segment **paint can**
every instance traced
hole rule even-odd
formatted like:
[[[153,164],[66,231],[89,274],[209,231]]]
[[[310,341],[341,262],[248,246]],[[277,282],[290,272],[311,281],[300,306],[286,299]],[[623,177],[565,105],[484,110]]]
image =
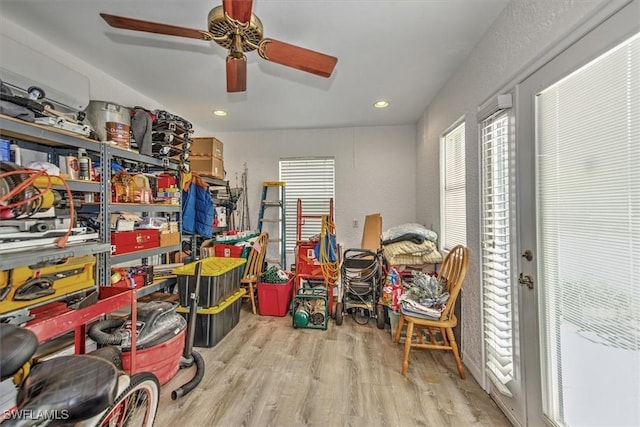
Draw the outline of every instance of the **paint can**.
[[[99,137],[101,141],[110,142],[121,148],[130,149],[130,141],[131,109],[114,103],[105,101],[91,100],[85,110],[86,116]]]

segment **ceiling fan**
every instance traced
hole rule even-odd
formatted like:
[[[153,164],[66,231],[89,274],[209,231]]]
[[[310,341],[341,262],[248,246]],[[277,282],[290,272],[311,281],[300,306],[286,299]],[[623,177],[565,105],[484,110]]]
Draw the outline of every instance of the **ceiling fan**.
[[[252,13],[252,0],[223,0],[221,6],[214,7],[208,14],[208,31],[189,28],[102,13],[100,15],[110,26],[123,29],[212,41],[229,50],[226,60],[226,72],[227,92],[246,92],[246,78],[247,60],[244,52],[256,50],[262,59],[324,77],[330,77],[337,61],[335,57],[269,38],[263,38],[263,26],[259,18]]]

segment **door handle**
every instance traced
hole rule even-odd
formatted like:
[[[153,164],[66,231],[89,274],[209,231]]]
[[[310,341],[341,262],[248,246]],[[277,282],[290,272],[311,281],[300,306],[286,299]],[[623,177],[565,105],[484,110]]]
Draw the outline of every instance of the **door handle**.
[[[522,275],[524,274],[520,272],[518,280],[519,284],[524,285],[526,285],[529,289],[533,289],[534,285],[534,283],[533,279],[531,275]]]

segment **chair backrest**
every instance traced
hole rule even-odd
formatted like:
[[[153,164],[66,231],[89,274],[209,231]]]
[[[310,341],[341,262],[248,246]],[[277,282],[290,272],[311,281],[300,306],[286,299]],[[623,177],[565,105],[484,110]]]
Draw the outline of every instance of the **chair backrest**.
[[[242,279],[257,278],[262,274],[263,270],[264,261],[266,254],[269,236],[267,232],[262,232],[257,238],[249,251],[247,262],[245,266]]]
[[[451,249],[445,258],[438,274],[438,279],[445,278],[447,281],[447,290],[450,296],[445,308],[441,314],[440,320],[446,320],[450,318],[452,313],[464,279],[468,268],[468,249],[462,245],[458,245]]]

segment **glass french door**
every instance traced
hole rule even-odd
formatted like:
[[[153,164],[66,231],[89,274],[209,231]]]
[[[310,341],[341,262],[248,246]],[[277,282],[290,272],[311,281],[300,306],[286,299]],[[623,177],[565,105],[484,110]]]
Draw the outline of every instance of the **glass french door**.
[[[529,292],[521,288],[521,332],[523,336],[523,375],[526,380],[526,425],[591,426],[640,426],[640,24],[640,7],[637,0],[613,16],[526,80],[519,88],[518,110],[521,117],[530,117],[529,122],[520,121],[518,130],[519,232],[519,251],[530,249],[532,261],[520,260],[520,273],[534,284]]]
[[[509,108],[500,108],[487,114],[480,122],[481,179],[482,249],[481,267],[482,271],[483,321],[485,357],[485,371],[490,384],[490,393],[508,417],[516,424],[522,424],[525,417],[525,403],[520,363],[519,331],[516,270],[517,264],[513,262],[514,256],[515,204],[514,189],[515,177],[511,131],[512,116]],[[511,95],[505,95],[508,99],[508,106],[511,106]]]

